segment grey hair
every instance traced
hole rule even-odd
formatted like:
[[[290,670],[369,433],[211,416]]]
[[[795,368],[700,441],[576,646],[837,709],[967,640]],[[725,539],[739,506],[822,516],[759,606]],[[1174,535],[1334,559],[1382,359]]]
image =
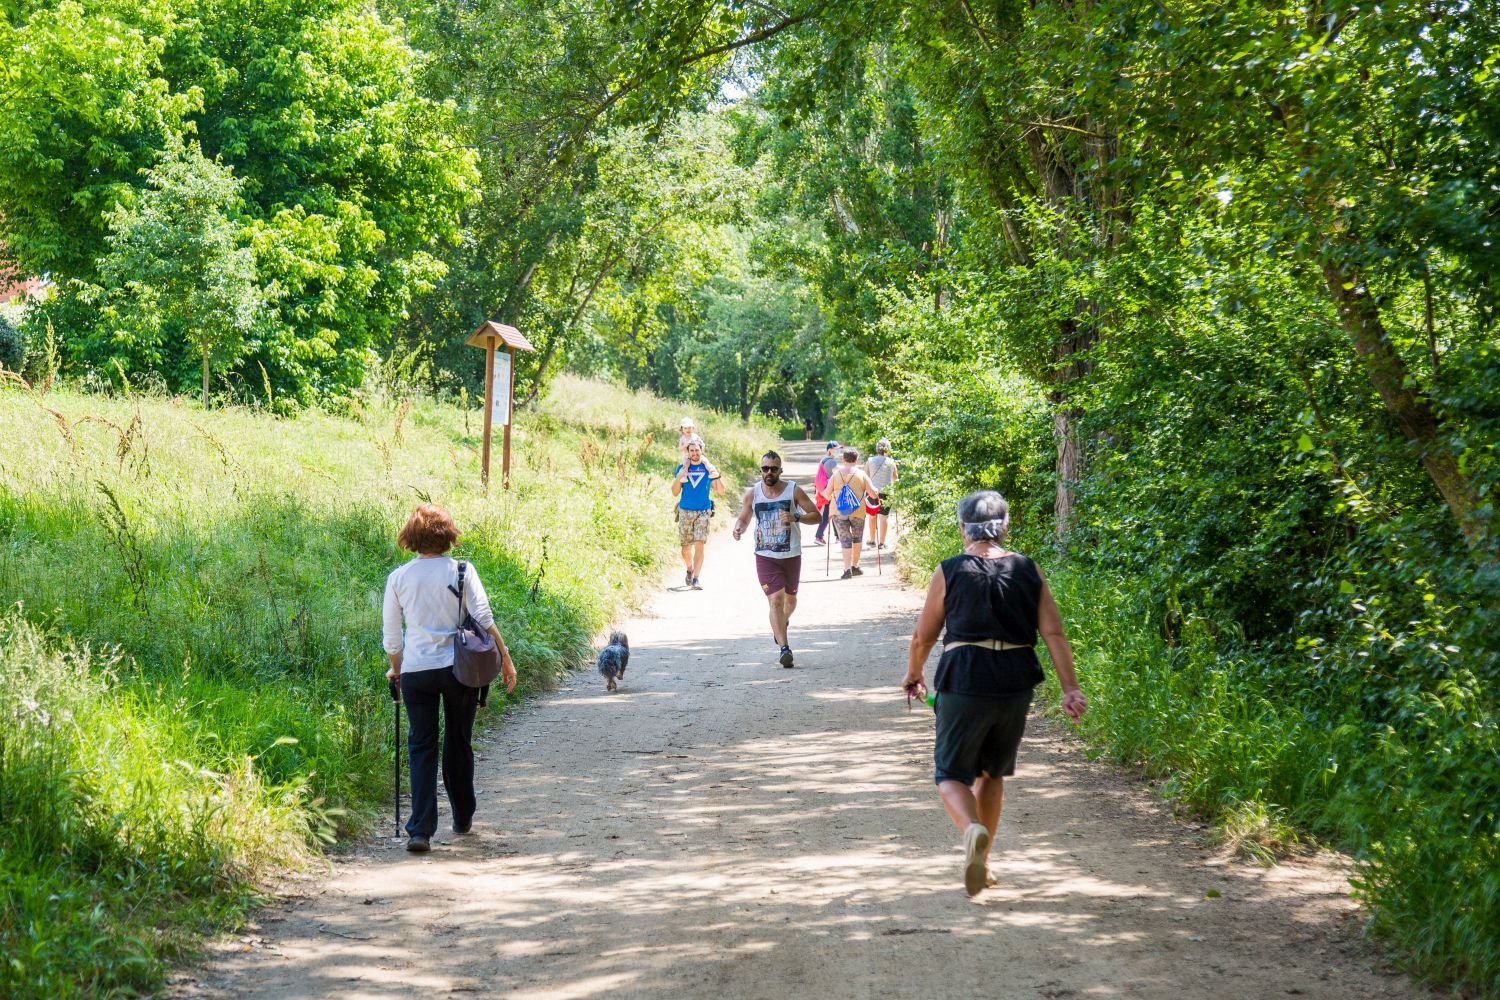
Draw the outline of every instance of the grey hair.
[[[888,453],[891,447],[889,439],[885,438],[881,438],[877,443],[876,448],[877,453],[883,455]]]
[[[987,541],[1000,541],[1007,535],[1009,524],[1009,508],[1007,502],[1000,493],[992,490],[980,490],[966,496],[958,503],[958,520],[966,542]]]

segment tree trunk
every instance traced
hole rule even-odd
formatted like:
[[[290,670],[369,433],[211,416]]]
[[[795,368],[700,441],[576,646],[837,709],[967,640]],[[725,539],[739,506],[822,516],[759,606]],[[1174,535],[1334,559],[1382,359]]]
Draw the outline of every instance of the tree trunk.
[[[1071,383],[1086,374],[1092,366],[1082,355],[1098,342],[1098,327],[1092,320],[1094,308],[1093,302],[1080,299],[1072,307],[1073,316],[1060,322],[1052,353],[1053,387],[1049,397],[1053,407],[1056,456],[1056,493],[1054,505],[1054,530],[1058,541],[1065,541],[1071,528],[1076,506],[1076,485],[1081,480],[1086,458],[1076,426],[1084,413],[1072,400]],[[1047,138],[1040,129],[1031,129],[1026,134],[1027,144],[1036,170],[1042,181],[1045,200],[1057,218],[1057,242],[1064,255],[1071,259],[1083,255],[1074,244],[1070,230],[1071,204],[1077,196],[1077,171],[1065,155],[1063,147]]]
[[[1345,267],[1330,259],[1321,263],[1325,283],[1336,304],[1343,327],[1365,365],[1370,381],[1407,440],[1415,447],[1423,467],[1442,496],[1469,545],[1477,548],[1486,542],[1488,524],[1479,511],[1479,495],[1460,467],[1452,449],[1448,447],[1438,418],[1418,388],[1415,378],[1391,345],[1376,305],[1358,268]]]
[[[1082,454],[1078,441],[1077,424],[1082,415],[1081,409],[1067,405],[1064,393],[1055,389],[1050,396],[1054,409],[1054,435],[1057,452],[1056,465],[1056,490],[1054,510],[1054,528],[1058,540],[1065,540],[1070,529],[1076,502],[1075,485],[1080,479],[1083,471]]]

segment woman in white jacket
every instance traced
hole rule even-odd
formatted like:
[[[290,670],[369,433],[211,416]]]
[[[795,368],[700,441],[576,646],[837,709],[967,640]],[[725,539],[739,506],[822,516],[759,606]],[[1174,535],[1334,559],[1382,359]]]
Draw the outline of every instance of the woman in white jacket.
[[[408,715],[411,812],[407,825],[409,852],[427,852],[437,827],[437,793],[439,711],[445,718],[440,766],[450,806],[454,833],[468,833],[477,806],[474,788],[474,760],[471,739],[479,692],[460,683],[453,674],[454,638],[465,611],[494,638],[502,656],[502,680],[508,693],[514,689],[517,677],[511,657],[493,618],[483,585],[472,564],[464,564],[462,610],[458,602],[460,563],[447,555],[460,534],[449,512],[429,502],[417,507],[398,534],[398,546],[417,555],[388,576],[383,603],[383,644],[391,665],[386,676],[399,684]]]

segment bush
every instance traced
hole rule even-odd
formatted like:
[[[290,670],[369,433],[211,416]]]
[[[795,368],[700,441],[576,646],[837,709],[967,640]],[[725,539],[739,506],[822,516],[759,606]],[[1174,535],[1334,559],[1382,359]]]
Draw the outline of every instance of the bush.
[[[27,342],[20,328],[4,310],[0,310],[0,366],[13,372],[20,372],[25,364],[27,352]]]

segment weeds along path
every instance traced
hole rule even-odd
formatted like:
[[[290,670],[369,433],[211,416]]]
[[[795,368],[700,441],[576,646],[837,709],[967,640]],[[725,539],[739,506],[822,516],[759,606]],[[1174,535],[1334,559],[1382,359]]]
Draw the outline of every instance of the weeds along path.
[[[931,781],[931,710],[907,710],[897,688],[920,595],[900,587],[891,570],[846,582],[824,579],[823,550],[809,547],[793,633],[796,669],[776,665],[748,540],[732,542],[722,522],[710,545],[702,592],[663,591],[643,615],[626,624],[634,655],[621,692],[610,696],[593,673],[576,674],[559,690],[511,712],[480,744],[480,811],[470,836],[453,837],[444,816],[433,854],[411,857],[396,840],[371,840],[333,861],[331,875],[265,912],[252,929],[215,947],[208,965],[176,977],[175,996],[400,998],[456,994],[536,998],[637,997],[907,997],[1354,998],[1426,996],[1403,979],[1375,971],[1342,879],[1322,860],[1269,869],[1238,863],[1200,845],[1201,833],[1172,821],[1149,791],[1117,771],[1088,761],[1066,734],[1034,718],[1003,815],[995,867],[1002,884],[971,902],[961,889],[959,840],[940,809]],[[787,464],[797,481],[808,482],[816,452],[797,444]]]

